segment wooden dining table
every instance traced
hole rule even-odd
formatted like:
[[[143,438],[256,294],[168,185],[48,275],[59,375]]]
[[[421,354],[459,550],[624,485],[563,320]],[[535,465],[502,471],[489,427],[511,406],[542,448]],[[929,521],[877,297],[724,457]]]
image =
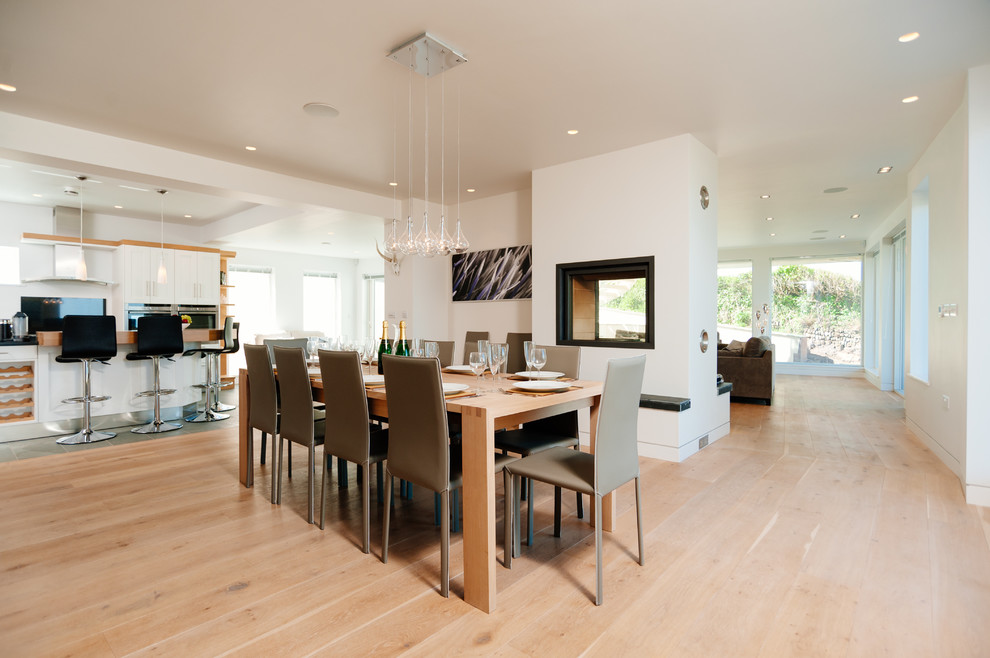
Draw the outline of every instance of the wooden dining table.
[[[547,395],[531,395],[496,391],[488,377],[479,389],[475,376],[443,373],[444,382],[467,384],[481,394],[470,397],[449,397],[446,402],[446,410],[461,415],[463,474],[463,525],[464,599],[484,612],[492,612],[496,606],[496,538],[494,448],[495,431],[515,427],[522,423],[574,410],[590,408],[590,445],[593,453],[595,446],[595,434],[603,383],[591,381],[573,381],[571,390]],[[239,392],[239,480],[246,487],[253,487],[254,465],[254,448],[253,433],[248,424],[249,414],[250,384],[246,369],[241,369],[238,376]],[[384,418],[388,417],[387,390],[383,387],[367,389],[370,414]],[[611,532],[615,505],[613,496],[603,497],[602,528]],[[324,401],[322,381],[316,376],[312,377],[314,401]],[[502,379],[500,388],[511,388],[512,381]]]

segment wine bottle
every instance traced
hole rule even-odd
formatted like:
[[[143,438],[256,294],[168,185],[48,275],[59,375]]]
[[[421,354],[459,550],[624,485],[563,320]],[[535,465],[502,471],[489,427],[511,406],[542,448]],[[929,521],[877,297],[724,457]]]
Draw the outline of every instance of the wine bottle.
[[[382,335],[378,350],[378,367],[377,365],[378,374],[383,374],[383,362],[382,355],[391,354],[391,347],[388,340],[388,321],[383,321]]]
[[[410,354],[408,341],[405,336],[406,326],[405,321],[400,321],[399,328],[399,336],[395,344],[394,353],[398,356],[409,356]]]

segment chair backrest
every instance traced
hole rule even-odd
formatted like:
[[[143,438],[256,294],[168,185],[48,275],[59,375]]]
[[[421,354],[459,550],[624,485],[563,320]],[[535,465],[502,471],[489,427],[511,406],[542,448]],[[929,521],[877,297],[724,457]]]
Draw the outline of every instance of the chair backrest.
[[[506,342],[508,346],[508,355],[505,370],[506,373],[510,373],[520,372],[525,370],[525,356],[523,350],[524,341],[532,341],[532,333],[506,333]]]
[[[114,316],[96,316],[68,315],[64,317],[61,357],[67,358],[92,359],[109,359],[117,355],[116,321]]]
[[[369,411],[361,369],[361,358],[358,352],[319,350],[318,354],[326,408],[327,425],[324,446],[329,453],[354,463],[364,463],[369,460],[370,446]]]
[[[296,443],[309,446],[314,444],[314,421],[312,387],[308,371],[304,352],[294,347],[274,347],[275,360],[278,377],[281,404],[280,415],[280,436]]]
[[[597,492],[604,494],[639,476],[639,469],[637,435],[639,406],[646,361],[645,355],[609,360],[599,412],[595,444],[595,488]]]
[[[239,322],[232,322],[232,339],[230,343],[225,340],[225,346],[224,351],[228,353],[234,353],[238,352],[240,348],[239,335]]]
[[[449,489],[450,460],[447,419],[439,363],[436,359],[385,355],[383,361],[388,407],[389,439],[388,452],[388,470],[392,475],[437,492]]]
[[[177,353],[182,353],[184,349],[181,317],[174,315],[146,315],[138,318],[137,325],[137,343],[136,354],[152,356],[172,356]]]
[[[250,391],[249,426],[274,436],[278,431],[278,395],[268,347],[261,345],[245,345],[244,350]]]
[[[462,364],[469,364],[469,353],[477,351],[477,341],[482,340],[489,340],[489,331],[466,331],[465,338],[463,357]]]
[[[275,364],[274,347],[299,348],[305,353],[308,345],[308,338],[293,338],[291,339],[264,339],[263,344],[268,348],[271,361]]]
[[[236,336],[236,328],[238,325],[234,321],[233,316],[228,316],[225,320],[223,330],[223,347],[220,352],[227,353],[236,352],[238,343]]]
[[[581,348],[576,346],[537,345],[546,349],[547,360],[543,370],[550,371],[563,372],[566,377],[577,379],[579,378],[580,370]]]
[[[441,341],[433,341],[438,344],[439,352],[438,357],[442,368],[452,365],[454,347],[455,341]]]

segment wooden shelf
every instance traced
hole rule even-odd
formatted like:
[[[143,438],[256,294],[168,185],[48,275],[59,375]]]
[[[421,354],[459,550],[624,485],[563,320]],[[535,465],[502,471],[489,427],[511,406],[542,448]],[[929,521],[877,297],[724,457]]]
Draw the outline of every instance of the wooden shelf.
[[[26,407],[33,407],[34,402],[32,398],[23,398],[23,399],[0,401],[0,409],[4,409]]]
[[[33,376],[32,366],[28,365],[22,366],[14,366],[6,368],[0,368],[0,377],[17,378],[21,377],[13,377],[14,375]]]
[[[34,388],[33,389],[33,384],[25,384],[20,386],[16,386],[0,387],[0,395],[16,393],[29,392],[33,392]]]
[[[14,414],[7,416],[0,416],[0,423],[19,422],[26,421],[30,421],[34,420],[33,412],[30,411],[23,414]]]

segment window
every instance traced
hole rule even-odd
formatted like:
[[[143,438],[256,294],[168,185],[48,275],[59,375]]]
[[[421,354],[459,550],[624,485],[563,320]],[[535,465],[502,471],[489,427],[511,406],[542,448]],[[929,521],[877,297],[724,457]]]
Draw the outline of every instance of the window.
[[[333,273],[305,272],[303,276],[303,331],[321,331],[327,336],[338,336],[340,332],[340,305],[337,275]]]
[[[557,265],[557,343],[565,345],[652,348],[654,339],[653,320],[653,272],[654,260],[652,256],[640,258],[563,264]]]
[[[773,259],[772,264],[773,294],[772,325],[772,341],[775,347],[776,361],[781,362],[862,365],[862,255],[828,257]]]
[[[19,261],[19,247],[0,246],[0,284],[20,284]]]
[[[378,337],[383,322],[385,319],[385,281],[383,275],[365,275],[366,311],[366,326],[369,330],[368,336]]]
[[[721,343],[728,343],[734,340],[746,342],[753,334],[752,283],[752,263],[749,261],[719,262],[717,273],[718,278],[717,311],[718,337]]]
[[[254,344],[256,335],[274,332],[278,330],[275,313],[274,278],[271,268],[241,265],[232,263],[229,267],[228,275],[230,311],[234,316],[234,321],[239,323],[239,343]],[[245,366],[243,350],[229,356],[228,371],[232,371]]]

